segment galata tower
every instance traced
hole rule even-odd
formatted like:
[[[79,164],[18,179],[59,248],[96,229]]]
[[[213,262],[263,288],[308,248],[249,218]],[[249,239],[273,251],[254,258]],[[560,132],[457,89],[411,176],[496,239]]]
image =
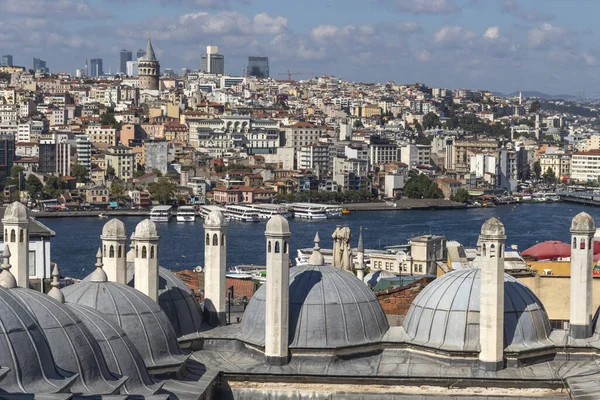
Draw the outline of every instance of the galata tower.
[[[148,35],[148,41],[144,57],[141,58],[138,63],[139,69],[139,79],[140,89],[153,90],[159,90],[160,65],[155,55],[150,39],[150,35]]]

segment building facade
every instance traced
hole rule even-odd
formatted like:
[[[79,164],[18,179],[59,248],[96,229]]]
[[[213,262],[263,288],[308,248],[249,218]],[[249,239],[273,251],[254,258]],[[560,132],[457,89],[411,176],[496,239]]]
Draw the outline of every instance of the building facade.
[[[207,52],[201,55],[201,63],[200,72],[208,74],[217,75],[224,75],[224,56],[218,53],[218,46],[207,46]]]
[[[260,78],[269,78],[269,66],[268,57],[250,56],[248,59],[248,63],[246,72],[248,77],[249,76]]]

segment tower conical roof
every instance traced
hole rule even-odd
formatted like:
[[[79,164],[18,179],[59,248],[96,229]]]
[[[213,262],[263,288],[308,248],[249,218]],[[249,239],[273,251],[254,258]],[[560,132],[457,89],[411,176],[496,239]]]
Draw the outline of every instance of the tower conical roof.
[[[144,57],[141,59],[144,61],[157,61],[153,48],[151,41],[150,35],[148,35],[148,42],[146,48]]]

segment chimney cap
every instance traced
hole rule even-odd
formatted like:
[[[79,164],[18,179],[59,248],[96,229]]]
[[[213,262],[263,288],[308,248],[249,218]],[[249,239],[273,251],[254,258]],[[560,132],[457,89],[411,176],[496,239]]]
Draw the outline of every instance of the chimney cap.
[[[581,212],[573,218],[571,228],[571,232],[576,231],[586,231],[595,233],[596,229],[594,220],[589,214],[585,212]]]

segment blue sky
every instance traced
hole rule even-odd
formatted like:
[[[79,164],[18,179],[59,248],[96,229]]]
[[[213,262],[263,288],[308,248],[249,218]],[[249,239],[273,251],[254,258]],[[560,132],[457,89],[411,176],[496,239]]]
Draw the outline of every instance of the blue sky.
[[[582,0],[307,0],[299,1],[231,0],[0,0],[0,54],[14,54],[16,64],[31,68],[33,56],[46,59],[51,70],[72,72],[83,65],[85,58],[100,57],[104,59],[104,69],[118,70],[118,53],[123,48],[134,50],[144,48],[146,35],[151,33],[154,46],[163,68],[199,68],[200,55],[208,44],[216,44],[225,56],[227,73],[240,74],[249,54],[269,56],[272,77],[287,70],[335,75],[345,80],[408,83],[419,81],[431,86],[454,88],[463,87],[498,91],[537,90],[555,94],[584,92],[588,96],[600,96],[600,51],[597,18],[600,13],[600,1]]]

